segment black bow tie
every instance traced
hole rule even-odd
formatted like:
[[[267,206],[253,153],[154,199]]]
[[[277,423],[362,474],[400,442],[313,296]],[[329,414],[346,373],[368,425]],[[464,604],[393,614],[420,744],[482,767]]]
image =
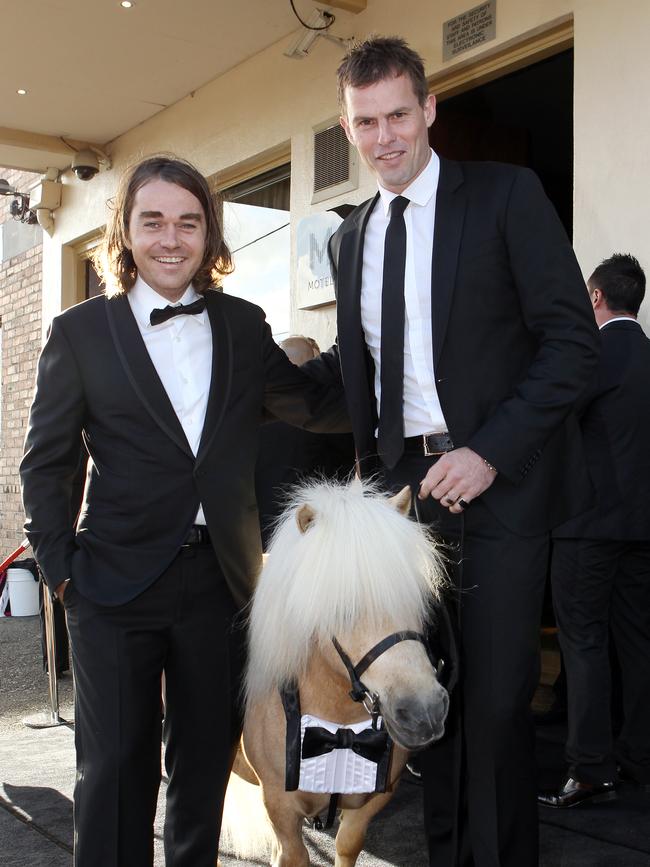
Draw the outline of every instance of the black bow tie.
[[[306,759],[330,753],[333,749],[351,749],[357,754],[368,760],[379,763],[387,747],[388,736],[386,731],[369,728],[357,733],[348,728],[339,728],[334,734],[322,727],[306,727],[302,747],[302,758]]]
[[[204,298],[201,298],[188,305],[179,305],[175,306],[167,305],[164,309],[157,308],[152,310],[150,316],[150,322],[151,326],[160,324],[176,316],[184,314],[194,315],[203,312],[206,303]]]

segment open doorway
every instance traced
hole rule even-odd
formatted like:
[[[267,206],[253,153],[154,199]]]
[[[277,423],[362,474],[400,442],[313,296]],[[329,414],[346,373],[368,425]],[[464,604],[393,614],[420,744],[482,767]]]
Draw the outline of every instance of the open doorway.
[[[573,213],[573,49],[569,49],[451,97],[439,99],[436,120],[430,131],[430,144],[439,155],[458,160],[492,160],[528,166],[538,174],[564,225],[568,235],[572,237]]]

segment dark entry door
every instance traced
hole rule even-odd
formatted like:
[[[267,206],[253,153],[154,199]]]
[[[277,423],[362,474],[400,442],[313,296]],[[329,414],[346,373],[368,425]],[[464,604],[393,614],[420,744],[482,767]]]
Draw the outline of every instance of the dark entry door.
[[[528,166],[539,175],[563,222],[568,235],[572,236],[573,210],[573,50],[570,49],[450,98],[439,100],[436,119],[430,131],[430,143],[439,155],[458,160],[492,160]]]

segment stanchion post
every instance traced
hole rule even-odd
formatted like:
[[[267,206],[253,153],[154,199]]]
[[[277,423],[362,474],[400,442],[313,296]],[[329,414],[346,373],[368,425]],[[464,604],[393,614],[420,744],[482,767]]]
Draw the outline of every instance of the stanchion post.
[[[44,581],[43,591],[45,626],[46,649],[48,670],[48,678],[50,707],[52,718],[52,722],[55,726],[60,723],[59,708],[58,683],[56,660],[54,615],[53,604],[51,594],[47,586]]]
[[[46,728],[67,725],[67,721],[60,717],[59,711],[58,681],[56,669],[55,632],[53,602],[50,590],[45,581],[42,581],[43,602],[46,651],[48,671],[49,699],[50,708],[49,713],[41,714],[24,719],[24,725],[31,728]]]

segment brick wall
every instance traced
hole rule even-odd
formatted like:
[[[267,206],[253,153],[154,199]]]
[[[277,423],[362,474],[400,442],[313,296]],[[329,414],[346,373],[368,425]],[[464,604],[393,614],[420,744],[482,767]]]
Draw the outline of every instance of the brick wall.
[[[0,319],[2,332],[0,446],[0,560],[13,551],[23,538],[23,514],[19,489],[18,466],[22,452],[29,407],[32,399],[36,365],[41,345],[42,232],[38,227],[12,224],[2,228],[5,241],[0,247]],[[0,176],[21,191],[27,190],[36,180],[36,175],[0,168]],[[1,196],[0,201],[0,225],[13,220],[9,212],[12,196]],[[10,233],[12,244],[5,242]]]

